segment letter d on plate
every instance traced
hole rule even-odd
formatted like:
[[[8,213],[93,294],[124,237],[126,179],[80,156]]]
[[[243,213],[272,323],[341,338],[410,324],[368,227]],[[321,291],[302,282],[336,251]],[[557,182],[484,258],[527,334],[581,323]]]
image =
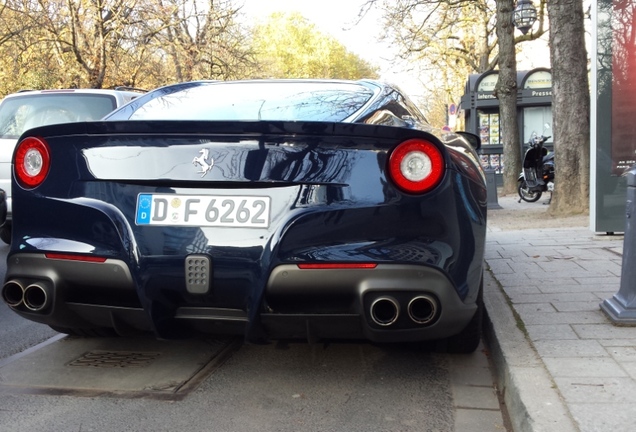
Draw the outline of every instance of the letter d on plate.
[[[152,195],[148,194],[138,194],[137,208],[136,219],[136,223],[142,225],[149,224],[151,216]]]

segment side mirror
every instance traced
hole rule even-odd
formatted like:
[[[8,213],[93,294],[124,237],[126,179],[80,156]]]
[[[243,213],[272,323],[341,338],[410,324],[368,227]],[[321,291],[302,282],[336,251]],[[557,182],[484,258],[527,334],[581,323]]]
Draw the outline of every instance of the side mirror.
[[[475,150],[479,150],[481,147],[481,140],[479,136],[475,134],[469,132],[463,131],[456,131],[456,133],[460,135],[468,141],[475,149]]]

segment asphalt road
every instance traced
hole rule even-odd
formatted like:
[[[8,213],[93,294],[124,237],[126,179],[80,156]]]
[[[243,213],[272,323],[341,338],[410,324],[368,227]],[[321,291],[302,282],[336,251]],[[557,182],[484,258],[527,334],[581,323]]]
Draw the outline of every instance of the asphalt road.
[[[11,311],[7,305],[2,301],[0,301],[0,360],[23,351],[58,334],[47,326],[39,325],[23,319]],[[0,278],[3,282],[6,271],[6,256],[10,247],[0,241]]]
[[[505,424],[499,405],[485,348],[469,356],[453,356],[395,346],[380,346],[364,343],[272,343],[268,345],[242,345],[221,364],[209,371],[184,398],[173,400],[128,394],[73,393],[51,393],[44,389],[26,392],[20,386],[8,385],[12,377],[6,375],[13,369],[29,375],[54,373],[66,364],[38,366],[39,362],[31,361],[33,351],[43,352],[45,347],[22,354],[26,349],[59,335],[45,326],[21,319],[2,303],[0,307],[0,432],[77,431],[260,431],[419,431],[506,431]],[[4,281],[7,246],[0,247],[1,276]],[[58,351],[66,349],[63,339],[49,344],[49,348],[55,344]],[[89,340],[75,343],[84,343],[90,349]],[[51,357],[51,364],[60,361]]]

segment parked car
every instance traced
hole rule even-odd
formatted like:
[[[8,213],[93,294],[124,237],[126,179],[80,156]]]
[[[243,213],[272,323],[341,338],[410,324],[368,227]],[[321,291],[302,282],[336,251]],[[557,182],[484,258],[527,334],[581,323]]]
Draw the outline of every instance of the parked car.
[[[375,81],[260,80],[228,82],[188,82],[156,89],[108,115],[104,121],[38,127],[21,136],[14,158],[14,231],[2,297],[17,314],[69,334],[94,335],[151,331],[159,338],[183,337],[197,333],[243,334],[251,342],[285,338],[366,339],[375,342],[416,342],[434,340],[451,352],[472,352],[478,345],[481,333],[483,264],[487,213],[486,181],[476,151],[480,140],[473,134],[442,132],[431,127],[416,106],[396,87]]]
[[[23,91],[5,96],[0,105],[0,187],[6,191],[8,208],[7,221],[0,229],[0,239],[7,244],[11,242],[12,214],[11,173],[11,158],[19,136],[26,130],[34,127],[52,124],[94,120],[98,120],[141,94],[137,91],[96,89],[63,89],[61,90],[45,90]]]

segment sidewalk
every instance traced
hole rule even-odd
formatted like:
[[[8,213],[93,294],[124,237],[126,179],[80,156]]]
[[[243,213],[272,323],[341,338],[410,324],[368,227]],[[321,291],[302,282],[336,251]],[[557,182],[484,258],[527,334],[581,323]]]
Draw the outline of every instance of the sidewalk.
[[[636,327],[619,327],[612,324],[600,309],[600,303],[618,292],[620,286],[623,235],[610,236],[591,232],[585,219],[552,220],[545,223],[546,228],[537,227],[547,207],[540,201],[536,203],[518,203],[515,196],[498,198],[501,209],[490,210],[486,254],[487,270],[484,281],[486,310],[486,333],[496,366],[500,385],[515,431],[580,431],[584,432],[605,431],[619,432],[636,430]],[[528,220],[527,212],[534,212],[531,222],[514,222],[517,212],[519,221]]]

